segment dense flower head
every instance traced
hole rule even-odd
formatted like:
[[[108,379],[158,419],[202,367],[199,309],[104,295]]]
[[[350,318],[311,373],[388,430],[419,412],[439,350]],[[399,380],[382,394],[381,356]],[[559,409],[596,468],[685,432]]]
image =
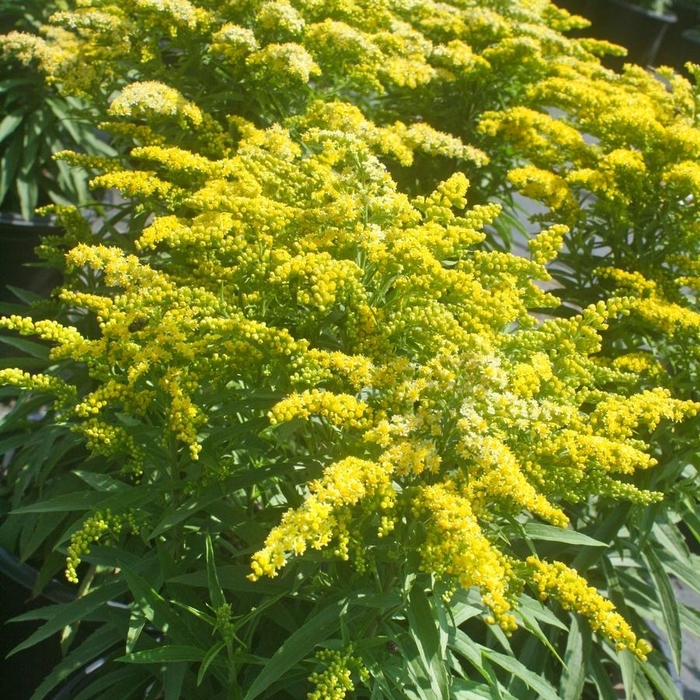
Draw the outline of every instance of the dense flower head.
[[[629,481],[637,472],[654,466],[645,441],[661,420],[676,422],[697,411],[694,403],[676,401],[666,392],[617,393],[609,388],[626,377],[622,366],[604,368],[594,357],[610,319],[628,312],[634,302],[622,298],[591,305],[576,316],[539,321],[529,310],[557,304],[536,282],[550,278],[543,265],[554,257],[566,230],[555,225],[533,240],[531,260],[480,248],[482,230],[500,211],[494,204],[467,208],[469,180],[458,172],[427,194],[411,198],[402,193],[359,133],[376,127],[352,110],[332,107],[352,128],[320,131],[312,118],[295,122],[297,138],[279,125],[264,130],[239,120],[240,140],[235,152],[214,160],[178,147],[148,146],[134,149],[133,160],[151,163],[150,180],[138,171],[115,168],[97,179],[157,208],[129,252],[118,245],[78,243],[66,254],[68,282],[58,294],[64,303],[93,316],[98,332],[89,338],[61,323],[10,317],[3,324],[24,334],[37,334],[54,345],[53,355],[83,364],[96,385],[71,403],[65,385],[24,374],[5,378],[17,384],[55,392],[63,402],[62,416],[93,453],[120,460],[126,471],[145,481],[158,478],[145,457],[147,450],[173,450],[192,463],[208,460],[210,438],[233,422],[265,419],[265,413],[240,409],[233,419],[219,408],[223,397],[262,388],[277,397],[267,411],[268,439],[294,425],[287,450],[305,452],[307,444],[325,444],[317,476],[308,479],[297,508],[289,508],[252,560],[251,579],[275,575],[292,560],[315,550],[364,570],[385,547],[399,558],[417,550],[421,569],[456,585],[478,588],[495,622],[512,631],[518,592],[528,581],[519,577],[518,559],[494,528],[507,532],[512,518],[525,517],[567,527],[567,505],[597,494],[646,504],[659,498]],[[145,426],[156,416],[163,426],[159,444],[142,444],[114,418],[124,415]],[[86,542],[109,530],[99,519],[86,523]],[[91,289],[80,289],[87,270],[96,281]],[[596,627],[611,636],[608,624]]]
[[[644,660],[651,650],[651,646],[646,640],[638,639],[629,625],[615,609],[612,603],[602,596],[572,569],[560,562],[547,563],[538,560],[534,557],[529,557],[527,562],[532,568],[532,577],[543,599],[553,595],[566,610],[576,610],[588,619],[593,629],[613,642],[618,650],[628,649]]]
[[[648,348],[647,335],[626,344],[608,332],[633,318],[665,340],[688,344],[686,372],[696,364],[700,172],[695,92],[687,81],[666,74],[666,84],[633,67],[618,75],[604,69],[593,55],[603,43],[571,40],[558,32],[581,24],[548,2],[368,0],[191,0],[79,0],[71,11],[57,13],[41,38],[14,33],[2,39],[3,49],[39,66],[67,94],[87,97],[122,151],[111,160],[64,152],[60,159],[96,171],[93,186],[120,191],[134,227],[87,232],[76,211],[59,210],[68,236],[42,244],[43,255],[64,267],[66,280],[55,296],[62,321],[10,315],[0,325],[15,334],[36,336],[51,347],[47,371],[0,370],[2,382],[56,399],[54,419],[77,435],[90,453],[135,481],[156,486],[165,478],[154,455],[173,466],[170,478],[196,474],[188,488],[194,494],[244,463],[272,466],[281,486],[269,486],[266,468],[251,493],[236,494],[248,509],[268,509],[251,560],[251,583],[299,562],[337,561],[364,573],[387,561],[447,586],[479,589],[488,619],[512,633],[524,586],[588,618],[595,632],[642,658],[649,650],[608,602],[569,565],[522,553],[522,524],[574,529],[579,505],[588,501],[653,505],[665,496],[644,486],[644,473],[658,465],[653,432],[697,415],[698,404],[652,383],[671,372]],[[513,188],[546,206],[526,257],[505,252],[501,214]],[[88,515],[68,546],[67,576],[75,582],[81,555],[103,536],[120,534],[127,515]],[[351,655],[338,654],[313,680],[319,692],[339,697],[352,690]]]

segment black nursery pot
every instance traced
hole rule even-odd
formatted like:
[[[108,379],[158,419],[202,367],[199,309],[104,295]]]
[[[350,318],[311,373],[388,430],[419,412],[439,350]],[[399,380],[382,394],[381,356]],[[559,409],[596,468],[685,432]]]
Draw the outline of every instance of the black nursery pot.
[[[6,288],[12,286],[33,292],[42,296],[47,296],[60,280],[60,274],[54,270],[30,266],[39,262],[34,251],[45,235],[57,235],[62,229],[54,224],[50,218],[40,218],[27,222],[20,215],[0,213],[0,302],[16,302],[17,298]]]
[[[668,28],[677,22],[677,16],[671,12],[661,14],[623,0],[609,0],[601,4],[595,18],[595,28],[597,36],[628,48],[627,58],[609,57],[605,59],[610,68],[619,70],[625,61],[645,66],[652,66],[656,64],[657,56]]]
[[[567,10],[573,14],[580,15],[594,22],[600,10],[601,0],[556,0],[554,4]]]
[[[659,55],[659,64],[671,66],[676,70],[687,77],[690,77],[685,68],[685,63],[690,62],[700,65],[700,31],[697,29],[688,29],[673,37],[668,36]]]
[[[596,20],[600,12],[600,7],[602,0],[555,0],[554,4],[569,11],[571,13],[586,18],[591,22],[591,26],[581,29],[567,30],[567,35],[573,37],[595,37],[597,33],[596,26]]]

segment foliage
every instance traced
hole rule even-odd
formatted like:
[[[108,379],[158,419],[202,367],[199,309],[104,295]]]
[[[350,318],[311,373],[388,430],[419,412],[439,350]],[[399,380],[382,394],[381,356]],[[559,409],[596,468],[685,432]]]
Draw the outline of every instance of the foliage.
[[[673,0],[632,0],[632,4],[636,4],[660,14],[663,14],[670,10],[673,4]]]
[[[93,134],[94,125],[81,116],[81,103],[76,98],[62,94],[53,86],[47,84],[34,67],[24,65],[9,51],[4,51],[0,57],[3,78],[0,82],[0,110],[3,116],[0,126],[0,205],[4,211],[20,212],[26,220],[31,220],[38,205],[45,205],[51,202],[75,203],[88,201],[87,174],[79,169],[69,167],[63,162],[52,161],[51,154],[67,148],[96,153],[111,153],[110,149]],[[12,28],[35,32],[54,10],[65,7],[64,3],[3,2],[0,8],[0,27],[7,32]]]
[[[3,451],[13,451],[4,487],[11,512],[0,528],[2,542],[41,565],[41,583],[63,569],[79,591],[73,602],[25,615],[47,621],[23,647],[62,631],[66,657],[35,695],[38,700],[85,662],[106,660],[76,697],[224,697],[550,698],[611,697],[619,680],[630,697],[678,697],[649,622],[663,628],[678,666],[681,625],[698,632],[697,612],[675,602],[670,574],[697,588],[694,556],[677,528],[681,517],[697,538],[697,357],[691,351],[697,327],[697,95],[687,80],[665,73],[666,85],[633,67],[619,76],[601,67],[594,53],[609,49],[602,41],[568,39],[560,32],[581,24],[547,2],[221,2],[85,0],[54,16],[43,39],[12,33],[4,41],[23,61],[36,61],[61,93],[84,100],[121,155],[109,159],[64,152],[63,162],[95,170],[94,186],[119,189],[126,200],[111,220],[90,226],[74,208],[57,208],[67,235],[43,243],[44,258],[63,270],[65,282],[51,303],[5,310],[3,340],[24,353],[2,371],[3,393],[17,402],[3,422]],[[517,217],[515,189],[544,205],[526,257],[506,253]]]

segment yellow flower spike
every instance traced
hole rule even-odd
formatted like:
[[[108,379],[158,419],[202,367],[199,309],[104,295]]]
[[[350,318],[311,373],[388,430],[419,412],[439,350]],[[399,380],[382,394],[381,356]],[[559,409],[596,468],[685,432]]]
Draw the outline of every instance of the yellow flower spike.
[[[531,556],[526,561],[531,570],[530,576],[533,584],[539,592],[541,598],[554,597],[559,601],[564,609],[577,612],[588,620],[594,632],[598,633],[610,640],[618,650],[627,649],[642,660],[646,660],[646,656],[652,649],[646,640],[638,639],[630,626],[616,610],[612,602],[602,596],[592,587],[574,570],[559,562],[548,563]]]
[[[251,566],[252,571],[248,578],[254,581],[264,575],[273,577],[286,563],[290,555],[301,555],[309,547],[319,550],[325,548],[336,538],[340,538],[338,553],[341,558],[349,556],[345,540],[345,530],[339,523],[345,510],[375,495],[386,501],[385,510],[390,507],[395,498],[391,482],[391,473],[379,464],[353,457],[349,457],[327,467],[321,478],[309,484],[311,493],[298,509],[286,511],[279,525],[272,529],[265,542],[265,547],[253,555]]]
[[[30,373],[17,369],[0,369],[0,385],[8,385],[15,386],[22,389],[36,391],[40,393],[47,393],[55,395],[57,399],[67,405],[76,399],[76,389],[58,377],[42,374],[31,375]]]
[[[259,44],[253,30],[231,23],[227,23],[213,35],[210,51],[214,55],[223,57],[228,61],[235,63],[243,62],[247,56],[259,49]]]
[[[65,575],[67,580],[71,583],[79,583],[77,569],[82,561],[82,557],[90,553],[90,546],[108,534],[118,536],[126,525],[133,531],[137,531],[138,527],[134,514],[130,512],[122,515],[115,515],[108,509],[103,512],[98,512],[85,520],[80,528],[71,536],[70,543],[67,548],[67,553]]]
[[[168,24],[169,27],[178,26],[186,27],[191,30],[196,29],[208,22],[209,17],[208,13],[204,10],[195,6],[187,0],[133,0],[134,7],[138,10],[151,12],[157,17],[167,17],[169,22],[173,22],[173,24]]]
[[[312,76],[320,75],[321,70],[309,52],[301,45],[294,43],[283,43],[281,44],[270,44],[261,49],[250,54],[246,61],[246,66],[253,70],[258,71],[260,75],[273,81],[277,80],[283,83],[308,83]]]
[[[543,265],[553,260],[557,255],[562,246],[564,237],[568,232],[568,227],[561,225],[555,225],[543,231],[528,241],[528,246],[536,263]]]
[[[122,92],[110,103],[109,114],[115,116],[130,117],[136,119],[147,119],[158,116],[167,117],[177,117],[190,126],[198,126],[202,121],[203,117],[200,109],[194,104],[182,96],[177,90],[157,81],[142,81],[131,83],[123,88]]]
[[[485,536],[472,509],[470,499],[462,495],[448,479],[442,483],[420,487],[413,502],[416,516],[423,518],[427,533],[425,544],[420,547],[423,569],[443,576],[456,578],[463,587],[468,588],[475,586],[481,590],[484,603],[490,608],[495,620],[509,628],[512,624],[511,603],[508,592],[512,576],[510,566],[499,551]]]
[[[296,37],[301,33],[305,26],[305,20],[293,6],[288,2],[282,2],[275,0],[270,0],[263,3],[257,13],[255,19],[257,26],[263,29],[271,31],[275,37],[285,37],[283,36]]]
[[[317,415],[326,419],[333,425],[340,427],[355,428],[361,428],[366,424],[369,407],[363,402],[348,394],[338,394],[328,391],[314,389],[292,395],[276,404],[269,414],[272,424],[289,421],[295,418],[305,419],[312,415]]]

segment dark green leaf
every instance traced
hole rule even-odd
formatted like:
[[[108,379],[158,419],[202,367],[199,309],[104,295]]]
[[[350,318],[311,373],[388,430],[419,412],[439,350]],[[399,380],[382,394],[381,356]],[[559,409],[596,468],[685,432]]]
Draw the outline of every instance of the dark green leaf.
[[[72,651],[53,668],[51,672],[38,687],[32,696],[30,700],[41,700],[60,683],[70,676],[98,658],[107,651],[119,643],[121,637],[114,628],[108,625],[103,625],[89,636],[82,644]]]
[[[573,530],[537,523],[528,523],[523,526],[524,533],[529,537],[536,540],[552,541],[564,544],[579,546],[600,547],[606,548],[610,546],[608,543],[600,541],[582,533]]]
[[[90,613],[122,594],[126,587],[123,582],[115,581],[95,590],[83,597],[78,598],[72,602],[45,608],[40,611],[48,617],[47,622],[38,629],[27,639],[11,650],[9,656],[29,648],[35,644],[54,635],[65,627],[81,621]],[[33,612],[16,617],[13,621],[21,621],[32,619]]]
[[[185,645],[168,645],[166,646],[160,646],[153,649],[129,653],[116,659],[116,661],[138,664],[155,664],[181,662],[199,662],[203,660],[205,656],[205,652],[198,647]]]
[[[163,678],[164,700],[179,700],[181,696],[183,682],[188,669],[188,664],[183,661],[178,663],[168,663],[163,672]]]
[[[12,139],[9,146],[5,150],[0,159],[0,203],[2,203],[11,187],[15,184],[17,174],[19,170],[22,152],[22,139]]]
[[[220,641],[209,649],[204,658],[200,667],[197,678],[197,686],[200,686],[211,664],[226,645],[226,641]]]
[[[230,565],[217,567],[217,575],[222,589],[240,592],[255,592],[261,594],[269,594],[274,595],[286,592],[290,589],[286,584],[276,580],[261,580],[253,582],[246,578],[251,572],[250,566]],[[208,587],[208,577],[206,571],[199,571],[189,574],[184,574],[171,578],[168,582],[200,587]]]
[[[669,669],[665,666],[663,657],[660,655],[652,654],[646,663],[641,664],[642,669],[647,678],[651,681],[652,685],[658,690],[663,700],[684,700],[669,672]]]
[[[589,657],[591,649],[591,631],[589,625],[581,625],[577,615],[571,613],[569,632],[564,658],[564,666],[561,677],[560,688],[561,700],[580,700],[583,694],[583,688],[585,683]]]
[[[95,678],[90,680],[89,686],[76,695],[71,700],[107,700],[114,696],[119,700],[125,697],[130,697],[139,688],[152,680],[151,676],[141,668],[137,666],[128,666],[99,675]]]
[[[16,130],[23,120],[22,115],[12,114],[7,114],[0,124],[0,143],[3,141]]]
[[[214,547],[211,540],[211,535],[207,532],[205,543],[206,548],[207,570],[207,581],[209,589],[209,598],[214,609],[219,608],[227,602],[219,582],[219,578],[216,572],[216,559],[214,556]]]
[[[122,573],[134,598],[134,602],[146,618],[159,629],[168,632],[172,639],[190,644],[194,642],[193,636],[177,613],[163,597],[159,594],[138,574],[125,568]]]
[[[314,648],[340,627],[340,616],[345,613],[347,606],[347,601],[339,601],[324,608],[312,616],[293,634],[285,640],[280,648],[266,664],[247,692],[244,700],[252,700],[260,695],[291,668],[309,655]]]
[[[95,508],[99,509],[103,502],[97,499],[94,491],[82,491],[62,495],[43,501],[18,508],[12,511],[12,515],[22,515],[32,513],[65,512],[88,510]]]
[[[80,470],[75,470],[71,472],[97,491],[108,493],[115,493],[127,491],[133,489],[130,485],[112,478],[108,475]]]
[[[437,617],[434,601],[431,601],[419,585],[414,585],[410,590],[408,611],[409,632],[417,648],[422,668],[416,668],[416,676],[422,676],[428,679],[433,697],[447,700],[449,696],[449,681],[445,664],[446,656],[445,650],[441,643]]]
[[[461,629],[455,629],[449,641],[449,648],[465,658],[473,666],[476,671],[482,675],[492,688],[498,688],[498,680],[495,672],[488,660],[483,656],[484,647],[473,640]]]
[[[519,661],[515,657],[490,650],[484,649],[483,654],[489,659],[502,668],[513,674],[520,679],[529,687],[536,691],[543,700],[560,700],[554,688],[543,678],[532,672]]]
[[[599,700],[618,700],[618,696],[608,673],[598,654],[592,654],[590,658],[590,664],[593,681],[596,687],[598,694]]]
[[[670,580],[659,558],[650,545],[644,552],[645,558],[649,565],[649,572],[652,578],[657,597],[661,605],[665,629],[671,650],[676,671],[680,673],[682,658],[682,636],[678,608],[674,591]]]

